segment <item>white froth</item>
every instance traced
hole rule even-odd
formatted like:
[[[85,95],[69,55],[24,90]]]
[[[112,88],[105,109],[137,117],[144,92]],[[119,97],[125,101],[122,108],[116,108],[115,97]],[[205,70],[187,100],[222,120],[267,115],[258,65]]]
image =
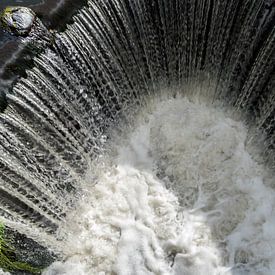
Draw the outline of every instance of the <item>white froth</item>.
[[[1,268],[0,271],[0,275],[10,275],[10,273],[8,272],[4,272]]]
[[[65,225],[68,235],[67,241],[63,247],[68,257],[62,262],[55,262],[43,275],[62,274],[66,275],[115,274],[123,275],[172,274],[176,275],[187,274],[193,275],[220,274],[275,274],[275,191],[264,184],[266,171],[255,162],[246,150],[247,131],[242,123],[234,121],[222,112],[201,104],[193,103],[186,99],[172,99],[157,103],[153,112],[138,123],[135,130],[124,141],[124,145],[116,145],[117,155],[108,160],[109,166],[97,167],[98,183],[86,186],[86,194],[76,211],[69,216]]]

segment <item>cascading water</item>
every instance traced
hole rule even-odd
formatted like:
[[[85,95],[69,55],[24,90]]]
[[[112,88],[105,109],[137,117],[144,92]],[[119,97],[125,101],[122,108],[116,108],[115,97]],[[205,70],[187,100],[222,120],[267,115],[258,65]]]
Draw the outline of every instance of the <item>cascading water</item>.
[[[0,129],[0,202],[1,220],[9,227],[33,239],[67,259],[66,263],[56,263],[44,274],[274,274],[275,233],[274,179],[267,167],[274,168],[274,107],[275,7],[273,1],[159,0],[90,0],[87,7],[83,8],[65,32],[56,34],[54,42],[34,60],[35,66],[27,72],[27,77],[19,80],[7,96],[8,107],[0,116]]]

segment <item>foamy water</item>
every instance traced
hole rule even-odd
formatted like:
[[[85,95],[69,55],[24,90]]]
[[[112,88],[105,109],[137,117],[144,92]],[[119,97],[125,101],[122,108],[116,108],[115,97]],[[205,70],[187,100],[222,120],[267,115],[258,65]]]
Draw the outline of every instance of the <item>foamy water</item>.
[[[0,271],[0,275],[9,275],[11,273],[7,272],[4,272],[1,268]]]
[[[263,168],[254,161],[246,149],[247,131],[243,124],[228,117],[223,112],[199,103],[193,103],[186,99],[177,98],[156,103],[151,113],[142,117],[126,139],[121,137],[119,144],[114,145],[113,155],[96,168],[97,176],[96,185],[92,182],[86,186],[86,192],[76,211],[70,214],[64,227],[68,233],[67,242],[63,245],[67,255],[63,262],[54,262],[43,275],[63,274],[69,275],[110,274],[130,275],[165,274],[204,274],[275,274],[275,191],[267,186],[268,175]]]

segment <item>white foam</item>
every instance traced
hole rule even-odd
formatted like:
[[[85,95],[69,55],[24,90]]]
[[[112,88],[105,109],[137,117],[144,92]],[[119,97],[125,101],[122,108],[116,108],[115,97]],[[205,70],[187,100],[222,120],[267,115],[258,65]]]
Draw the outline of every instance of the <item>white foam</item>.
[[[135,274],[139,275],[146,274],[205,274],[275,274],[275,191],[265,185],[266,171],[252,159],[245,147],[247,132],[243,124],[228,117],[223,112],[202,104],[193,103],[186,99],[177,98],[159,102],[154,106],[151,114],[143,117],[133,132],[129,134],[127,139],[123,139],[124,145],[116,145],[117,155],[108,158],[107,165],[97,166],[97,185],[91,183],[85,186],[86,193],[77,210],[69,215],[65,225],[68,236],[63,249],[67,256],[64,262],[54,263],[43,275],[62,274],[66,275],[85,274],[117,274],[126,275]]]
[[[10,275],[10,273],[8,272],[4,272],[1,268],[0,271],[0,275]]]

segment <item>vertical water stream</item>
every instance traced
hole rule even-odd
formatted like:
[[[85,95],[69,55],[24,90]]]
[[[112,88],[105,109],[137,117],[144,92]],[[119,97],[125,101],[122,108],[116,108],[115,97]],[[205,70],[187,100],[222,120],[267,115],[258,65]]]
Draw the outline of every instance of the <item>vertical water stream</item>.
[[[88,0],[88,6],[83,8],[64,32],[55,34],[55,42],[34,59],[34,67],[26,72],[27,76],[17,81],[12,90],[7,96],[8,106],[4,113],[0,114],[0,205],[1,220],[8,226],[52,249],[59,250],[61,236],[66,235],[61,226],[82,195],[83,188],[93,177],[93,164],[103,155],[110,138],[109,133],[115,129],[119,130],[133,121],[136,113],[148,107],[150,100],[162,97],[168,90],[172,98],[176,93],[220,106],[226,106],[242,116],[244,123],[250,127],[249,140],[260,131],[263,136],[261,145],[262,155],[269,166],[274,167],[274,123],[275,91],[274,87],[275,51],[275,7],[273,1],[199,0],[151,0]]]

